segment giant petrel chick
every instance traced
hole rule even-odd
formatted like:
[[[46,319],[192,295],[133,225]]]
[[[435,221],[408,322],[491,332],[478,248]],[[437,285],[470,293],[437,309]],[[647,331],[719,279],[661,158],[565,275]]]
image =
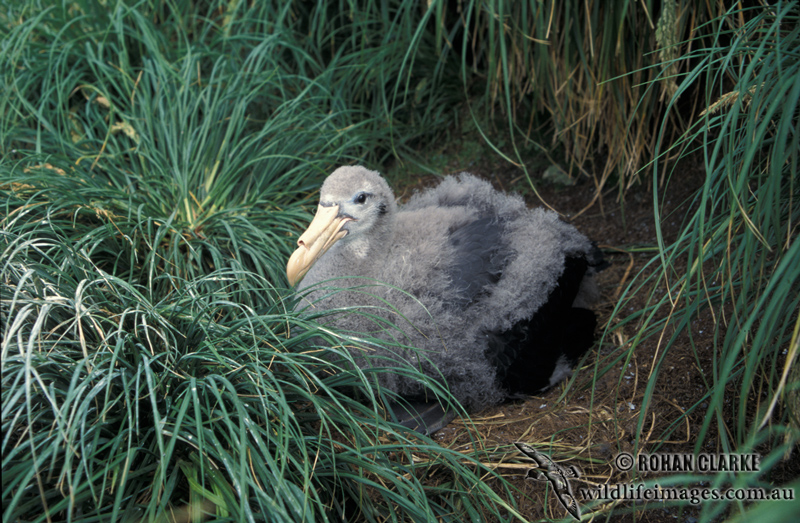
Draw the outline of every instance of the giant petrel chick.
[[[597,319],[589,307],[598,295],[592,277],[604,262],[597,248],[583,235],[551,211],[527,208],[521,197],[496,191],[489,183],[469,174],[445,177],[437,187],[416,194],[399,209],[389,185],[378,173],[356,165],[337,168],[322,185],[318,210],[288,263],[286,275],[302,296],[301,306],[331,309],[362,307],[368,314],[337,314],[331,321],[339,328],[392,340],[392,346],[376,349],[382,366],[414,364],[432,378],[445,381],[451,392],[468,409],[477,410],[511,397],[542,391],[569,375],[576,362],[592,344]],[[440,407],[425,402],[424,385],[402,373],[381,372],[381,384],[413,402],[419,412],[408,415],[412,423],[420,423],[419,411],[431,410],[420,429],[431,433],[449,420]],[[360,364],[378,361],[355,354]],[[330,287],[346,289],[332,293]]]

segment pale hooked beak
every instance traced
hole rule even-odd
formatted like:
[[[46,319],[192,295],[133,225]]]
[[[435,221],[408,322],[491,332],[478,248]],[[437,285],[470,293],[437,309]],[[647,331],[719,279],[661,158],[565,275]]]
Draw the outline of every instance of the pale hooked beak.
[[[291,256],[287,265],[287,275],[289,283],[293,286],[301,280],[316,261],[323,254],[337,241],[346,236],[348,231],[342,229],[343,225],[354,218],[338,214],[339,205],[325,206],[320,205],[314,218],[308,228],[298,239],[298,247]]]

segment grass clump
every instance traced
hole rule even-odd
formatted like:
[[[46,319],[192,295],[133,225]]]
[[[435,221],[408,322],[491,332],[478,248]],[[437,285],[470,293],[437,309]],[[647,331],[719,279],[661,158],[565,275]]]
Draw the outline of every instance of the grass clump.
[[[307,194],[335,165],[382,155],[392,148],[391,130],[382,131],[383,115],[369,113],[378,96],[366,96],[351,73],[363,52],[338,29],[334,56],[322,57],[309,52],[299,4],[280,7],[227,2],[204,6],[188,1],[169,4],[151,3],[102,5],[86,1],[40,8],[35,2],[6,10],[2,22],[8,29],[1,56],[6,95],[0,102],[0,143],[2,338],[3,519],[39,521],[153,520],[320,521],[345,519],[459,520],[516,514],[512,504],[491,489],[476,456],[449,451],[384,419],[387,393],[375,387],[374,371],[359,371],[346,347],[368,348],[376,341],[326,330],[314,316],[297,314],[283,272],[298,226],[308,221]]]
[[[168,273],[156,277],[180,288],[167,297],[149,298],[153,289],[129,284],[96,267],[89,252],[73,249],[65,237],[39,232],[12,240],[3,273],[6,289],[14,291],[8,306],[11,320],[3,345],[4,517],[37,520],[57,519],[172,520],[174,511],[188,510],[222,519],[287,521],[347,518],[382,519],[390,516],[426,520],[480,509],[464,506],[463,496],[504,504],[477,478],[468,458],[417,439],[385,421],[380,397],[354,398],[350,390],[371,391],[371,377],[355,369],[345,345],[362,345],[368,351],[368,342],[336,336],[286,310],[278,295],[250,272],[219,270],[191,283]],[[256,310],[227,298],[218,287],[241,287],[266,295]],[[433,487],[420,482],[434,465],[451,470],[451,479]],[[321,337],[325,348],[308,345],[309,336]]]
[[[789,470],[800,436],[798,393],[798,355],[800,324],[800,244],[796,241],[800,209],[798,117],[800,113],[800,3],[783,1],[777,5],[731,10],[715,22],[714,44],[696,48],[691,57],[696,64],[679,87],[677,96],[698,84],[704,88],[703,108],[697,121],[674,144],[657,148],[652,184],[659,253],[651,261],[660,269],[643,273],[632,282],[617,308],[616,317],[637,324],[637,335],[629,344],[630,354],[651,336],[658,339],[657,360],[649,380],[637,429],[640,433],[651,424],[653,414],[647,406],[659,388],[669,387],[669,353],[687,335],[697,364],[703,371],[704,395],[660,435],[661,442],[680,439],[677,435],[688,418],[700,416],[699,432],[692,434],[694,453],[761,453],[761,474],[718,473],[714,476],[694,476],[680,479],[697,485],[709,480],[712,487],[762,488],[773,493],[769,478],[781,464]],[[688,157],[702,151],[706,177],[675,243],[665,242],[661,231],[662,184],[683,184],[681,172],[674,168],[661,175],[657,163],[661,156]],[[714,521],[722,515],[742,521],[770,509],[770,520],[792,521],[796,514],[796,502],[756,497],[747,501],[764,501],[756,506],[730,500],[707,501],[701,505],[701,521]],[[623,318],[622,311],[633,293],[649,288],[666,290],[662,295],[651,294],[646,309]],[[699,317],[709,319],[711,334],[701,337],[693,326]],[[798,488],[791,472],[780,480],[794,479],[787,487]],[[647,447],[651,453],[669,446],[659,444]],[[660,131],[664,139],[670,131],[665,124]],[[646,438],[639,437],[636,445],[645,446]]]

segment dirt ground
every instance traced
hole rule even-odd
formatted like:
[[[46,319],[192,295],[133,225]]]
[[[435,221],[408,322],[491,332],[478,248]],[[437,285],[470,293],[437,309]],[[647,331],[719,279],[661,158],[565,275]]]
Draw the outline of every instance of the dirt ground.
[[[708,389],[703,369],[711,369],[714,355],[713,318],[707,310],[691,324],[691,338],[685,334],[664,356],[657,335],[646,340],[636,349],[624,373],[620,363],[596,381],[591,391],[593,374],[637,333],[636,325],[611,325],[603,341],[596,344],[577,373],[569,391],[565,382],[539,397],[503,404],[473,415],[472,424],[457,419],[434,436],[442,445],[466,451],[479,444],[487,453],[487,462],[519,488],[516,495],[521,513],[530,520],[569,518],[568,514],[544,483],[524,479],[532,464],[513,447],[513,442],[529,442],[565,465],[576,465],[581,471],[581,479],[572,481],[573,490],[587,486],[639,482],[630,472],[619,472],[612,461],[621,452],[693,453],[706,410],[702,404],[685,420],[675,423],[679,416],[700,402]],[[617,201],[616,189],[611,189],[585,211],[595,196],[595,186],[587,177],[570,186],[549,183],[541,179],[546,167],[531,169],[540,196],[531,191],[522,170],[509,164],[490,164],[465,157],[461,150],[444,151],[443,173],[470,172],[491,181],[500,190],[523,193],[530,207],[543,205],[543,201],[598,244],[612,265],[596,277],[603,296],[595,308],[598,315],[598,337],[607,327],[613,310],[627,286],[653,256],[656,243],[651,181],[627,191],[624,203]],[[663,198],[661,229],[666,243],[678,237],[684,217],[692,210],[691,197],[704,180],[704,169],[700,160],[687,160],[678,169]],[[650,502],[645,511],[643,505],[622,504],[611,517],[611,521],[676,522],[695,523],[701,508],[670,507],[661,502]],[[402,201],[417,189],[437,183],[432,175],[393,174],[386,176],[397,189],[397,195]],[[665,357],[642,428],[638,428],[645,391],[654,361]],[[776,485],[800,476],[800,465],[796,455],[777,469]],[[645,307],[650,288],[638,292],[623,305],[632,311]],[[712,433],[702,445],[701,452],[720,453]],[[640,448],[634,450],[635,435],[641,431]],[[674,424],[667,441],[658,439]]]

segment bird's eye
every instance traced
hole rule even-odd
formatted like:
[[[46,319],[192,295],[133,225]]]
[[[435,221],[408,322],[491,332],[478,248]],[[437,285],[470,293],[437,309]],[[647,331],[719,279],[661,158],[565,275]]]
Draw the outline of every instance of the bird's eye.
[[[360,193],[355,197],[354,202],[358,204],[363,204],[366,202],[368,195],[365,193]]]

